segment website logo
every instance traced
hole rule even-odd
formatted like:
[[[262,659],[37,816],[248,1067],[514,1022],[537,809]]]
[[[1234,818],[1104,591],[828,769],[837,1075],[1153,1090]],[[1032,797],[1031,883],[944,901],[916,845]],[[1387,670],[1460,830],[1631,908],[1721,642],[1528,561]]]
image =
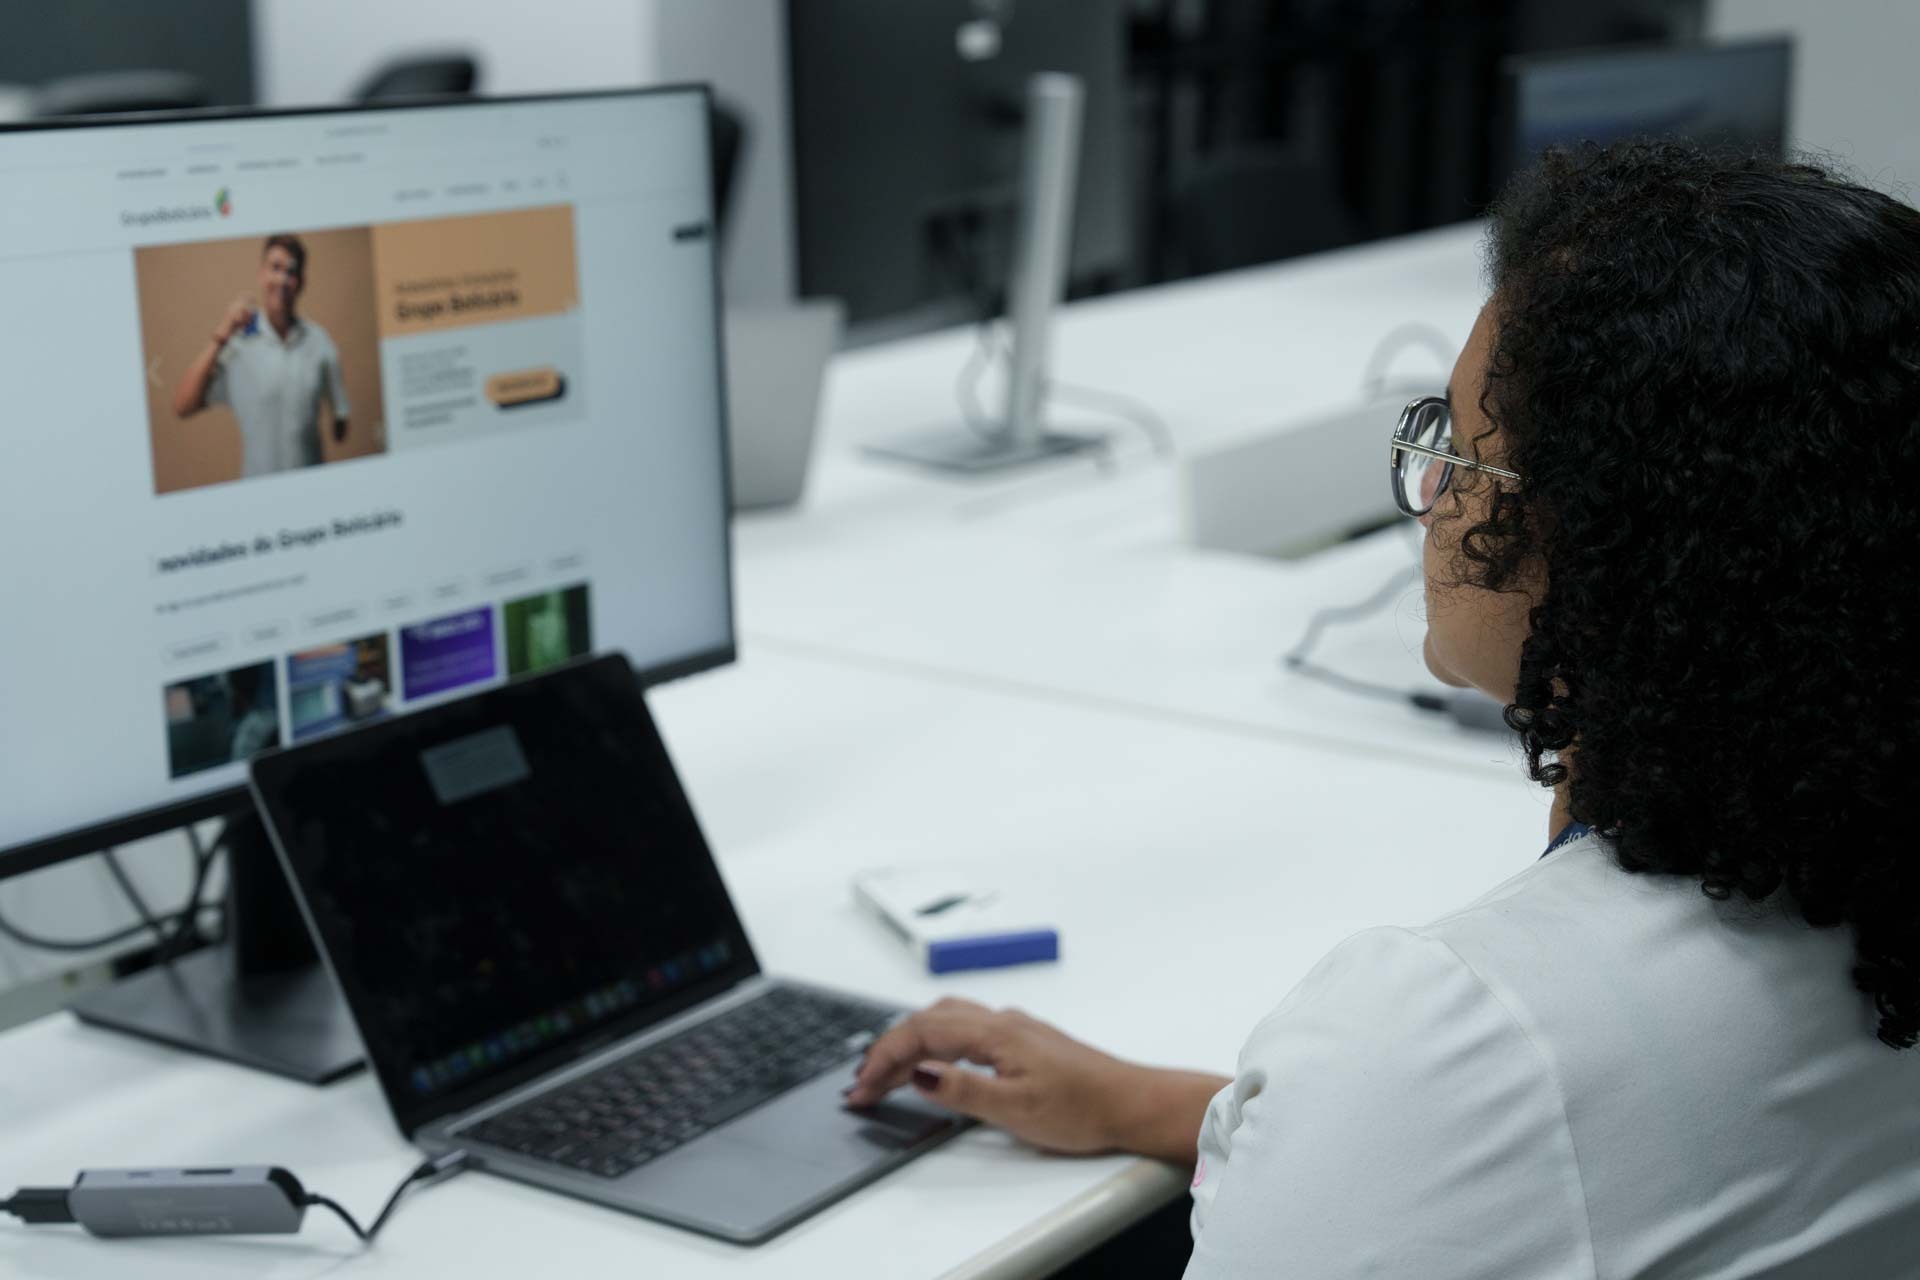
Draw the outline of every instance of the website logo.
[[[214,198],[214,204],[220,216],[224,218],[231,214],[231,203],[228,188],[222,187],[217,192]]]

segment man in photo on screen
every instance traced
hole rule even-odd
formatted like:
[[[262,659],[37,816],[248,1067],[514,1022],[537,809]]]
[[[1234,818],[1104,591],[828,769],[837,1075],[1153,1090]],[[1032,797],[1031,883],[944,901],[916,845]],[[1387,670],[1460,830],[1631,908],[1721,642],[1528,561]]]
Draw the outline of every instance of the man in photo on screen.
[[[187,419],[211,405],[230,406],[239,424],[243,445],[243,478],[322,463],[319,404],[324,397],[332,409],[332,433],[336,442],[346,439],[350,409],[336,345],[323,327],[297,313],[297,303],[305,283],[308,253],[295,235],[276,234],[265,241],[257,278],[258,302],[248,296],[235,300],[212,330],[209,343],[186,369],[174,397],[174,412]]]

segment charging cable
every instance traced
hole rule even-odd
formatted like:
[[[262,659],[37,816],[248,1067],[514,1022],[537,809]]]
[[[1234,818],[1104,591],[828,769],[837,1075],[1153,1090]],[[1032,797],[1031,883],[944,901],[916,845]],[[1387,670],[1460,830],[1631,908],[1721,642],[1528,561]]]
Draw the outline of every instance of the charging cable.
[[[1312,616],[1299,642],[1281,660],[1282,665],[1293,672],[1351,694],[1408,704],[1424,712],[1446,715],[1463,729],[1502,734],[1511,732],[1504,719],[1504,706],[1473,689],[1457,689],[1439,693],[1399,688],[1346,675],[1308,660],[1327,627],[1368,617],[1386,607],[1419,578],[1419,567],[1410,567],[1397,572],[1374,593],[1358,603],[1326,607]]]
[[[351,1213],[330,1197],[306,1191],[290,1171],[270,1166],[239,1166],[226,1168],[85,1170],[71,1187],[24,1187],[0,1203],[0,1209],[29,1225],[77,1224],[94,1236],[109,1238],[194,1235],[287,1234],[298,1232],[308,1207],[324,1207],[338,1216],[362,1243],[370,1246],[409,1188],[441,1182],[469,1166],[468,1152],[456,1150],[420,1163],[395,1188],[369,1226],[363,1228]]]

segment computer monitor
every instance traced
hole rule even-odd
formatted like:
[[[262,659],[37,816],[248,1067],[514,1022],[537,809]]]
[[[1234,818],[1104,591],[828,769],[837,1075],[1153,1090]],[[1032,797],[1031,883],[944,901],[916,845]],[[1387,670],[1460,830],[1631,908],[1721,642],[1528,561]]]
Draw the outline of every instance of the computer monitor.
[[[1547,147],[1585,142],[1604,144],[1636,137],[1677,137],[1713,146],[1782,153],[1787,137],[1792,44],[1781,37],[1712,44],[1663,46],[1517,57],[1506,62],[1506,157],[1509,174],[1533,163]]]
[[[0,207],[0,343],[12,371],[0,475],[0,654],[0,717],[9,747],[0,777],[0,878],[218,814],[249,813],[244,764],[251,752],[403,713],[597,650],[621,649],[650,681],[728,662],[735,653],[707,94],[698,87],[463,103],[122,119],[0,130],[0,183],[31,195]],[[230,849],[236,887],[265,859]]]
[[[838,296],[847,304],[849,343],[857,344],[974,319],[1007,279],[1018,199],[1029,79],[1037,73],[1066,72],[1078,77],[1084,91],[1078,183],[1068,280],[1071,289],[1116,280],[1132,258],[1126,156],[1124,9],[1119,0],[791,0],[788,7],[799,285],[803,296]]]

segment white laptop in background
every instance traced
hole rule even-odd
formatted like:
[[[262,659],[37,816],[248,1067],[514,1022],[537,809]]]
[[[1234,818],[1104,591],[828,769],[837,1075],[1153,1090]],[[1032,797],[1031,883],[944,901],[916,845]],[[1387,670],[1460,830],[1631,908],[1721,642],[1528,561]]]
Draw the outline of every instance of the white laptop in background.
[[[779,507],[797,503],[805,488],[825,367],[838,345],[844,322],[844,308],[838,299],[813,299],[785,305],[728,305],[724,316],[732,499],[735,511]]]

